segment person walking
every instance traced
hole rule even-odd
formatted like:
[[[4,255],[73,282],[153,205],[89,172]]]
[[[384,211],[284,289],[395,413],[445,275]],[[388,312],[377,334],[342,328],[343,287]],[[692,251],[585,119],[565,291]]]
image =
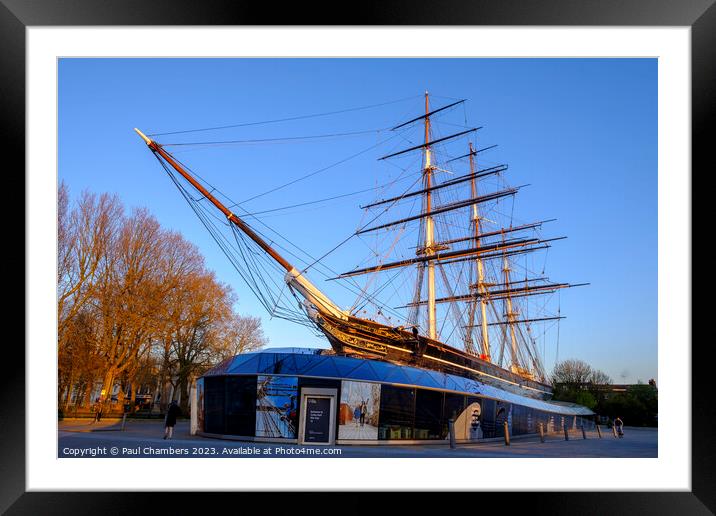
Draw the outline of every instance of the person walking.
[[[364,426],[367,409],[366,403],[364,400],[361,404],[360,409],[360,426],[362,427]]]
[[[181,410],[176,401],[177,400],[173,400],[168,408],[166,417],[165,426],[165,431],[163,439],[171,439],[173,434],[173,429],[176,424],[177,417],[181,414]]]
[[[103,400],[100,398],[97,399],[96,407],[95,422],[100,422],[102,417],[103,407]]]
[[[617,430],[617,433],[620,438],[623,437],[623,428],[624,424],[622,420],[618,417],[614,420],[614,424]]]
[[[361,412],[360,405],[356,405],[353,415],[355,423],[355,426],[358,426],[360,421]]]

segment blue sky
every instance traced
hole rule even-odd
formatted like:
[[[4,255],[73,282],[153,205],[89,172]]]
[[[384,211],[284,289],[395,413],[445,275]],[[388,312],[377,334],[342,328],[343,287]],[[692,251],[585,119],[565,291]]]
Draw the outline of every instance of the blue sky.
[[[238,292],[237,311],[261,317],[272,346],[328,346],[301,326],[268,317],[132,129],[156,133],[278,119],[386,103],[382,106],[333,115],[272,124],[158,137],[160,142],[186,142],[268,138],[367,131],[360,135],[292,144],[238,145],[186,151],[176,146],[177,156],[235,200],[241,201],[348,157],[387,137],[382,129],[421,114],[423,91],[429,90],[434,108],[461,97],[469,100],[450,115],[482,128],[477,134],[477,146],[500,144],[483,163],[509,163],[508,182],[513,185],[530,184],[520,195],[515,208],[521,221],[556,218],[547,231],[552,236],[568,235],[548,252],[548,269],[553,279],[591,285],[562,293],[559,345],[547,350],[545,363],[549,370],[556,359],[579,358],[608,373],[617,383],[657,378],[657,60],[649,59],[62,59],[59,63],[59,178],[67,183],[74,197],[84,190],[117,193],[127,206],[147,206],[163,226],[177,230],[199,247],[211,269]],[[355,229],[363,213],[357,207],[376,198],[374,192],[308,207],[269,214],[262,220],[315,256],[323,254]],[[396,173],[368,153],[289,187],[243,204],[251,212],[367,189]],[[327,261],[334,270],[345,271],[357,265],[349,246]],[[394,148],[406,147],[406,142],[395,142]]]

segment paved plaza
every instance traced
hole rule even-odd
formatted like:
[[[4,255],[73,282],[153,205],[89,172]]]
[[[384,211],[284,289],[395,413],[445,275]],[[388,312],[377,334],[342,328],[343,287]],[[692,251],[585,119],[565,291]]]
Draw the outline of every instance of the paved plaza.
[[[444,444],[412,445],[342,445],[334,447],[251,442],[213,439],[190,435],[188,421],[178,421],[172,440],[163,440],[163,423],[159,421],[128,420],[121,431],[118,420],[103,420],[100,424],[84,420],[68,420],[59,422],[58,441],[58,457],[159,457],[163,458],[184,457],[294,456],[333,457],[518,457],[553,458],[586,457],[656,458],[658,453],[657,428],[625,428],[625,436],[621,439],[614,438],[610,430],[603,428],[601,440],[595,432],[587,432],[587,439],[583,439],[581,431],[571,432],[569,441],[565,441],[563,434],[549,434],[543,444],[537,436],[513,438],[509,447],[502,440],[469,444],[459,444],[455,450]]]

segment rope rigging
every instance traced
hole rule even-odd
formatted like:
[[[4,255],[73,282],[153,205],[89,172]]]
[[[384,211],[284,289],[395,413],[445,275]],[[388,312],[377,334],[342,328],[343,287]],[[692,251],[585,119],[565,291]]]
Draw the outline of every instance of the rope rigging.
[[[381,107],[414,99],[421,96],[417,95],[385,102],[381,103],[319,113],[281,118],[262,121],[247,122],[235,124],[200,128],[168,132],[162,132],[148,133],[148,136],[158,136],[182,134],[200,132],[210,131],[270,124],[292,121],[304,120],[312,118],[316,118]]]
[[[206,146],[228,145],[235,144],[279,143],[282,142],[293,142],[309,140],[323,139],[381,133],[388,128],[380,128],[378,129],[338,133],[333,133],[317,135],[297,136],[274,138],[235,140],[206,141],[198,142],[162,143],[162,147]]]
[[[193,196],[184,181],[155,153],[165,171],[247,286],[271,316],[296,322],[316,330],[306,313],[307,308],[296,293],[296,283],[287,284],[283,277],[292,265],[281,266],[264,251],[273,252],[275,248],[292,257],[301,275],[312,269],[325,278],[338,280],[343,288],[356,296],[347,313],[368,313],[369,306],[390,325],[403,321],[409,327],[425,329],[429,316],[421,311],[423,288],[429,266],[436,267],[440,282],[429,276],[428,283],[439,292],[441,306],[435,308],[436,290],[432,291],[433,315],[429,327],[442,341],[472,354],[498,355],[495,363],[502,367],[506,360],[515,371],[544,379],[544,347],[540,354],[538,333],[535,337],[530,322],[559,318],[536,316],[547,312],[547,300],[534,315],[529,308],[527,290],[552,286],[531,274],[535,261],[526,262],[529,250],[504,251],[540,240],[521,237],[528,230],[539,236],[540,223],[515,225],[515,195],[506,200],[488,187],[505,184],[502,170],[486,178],[465,176],[463,157],[470,156],[470,171],[474,176],[472,142],[468,153],[448,151],[457,143],[451,136],[440,133],[437,118],[425,126],[425,143],[410,131],[420,131],[419,117],[394,127],[389,137],[379,138],[384,129],[272,138],[174,143],[161,144],[176,147],[237,145],[295,142],[374,134],[376,141],[360,151],[237,202],[193,171],[211,198],[215,194],[226,200],[226,208],[240,210],[243,218],[251,218],[254,234],[229,215],[230,222],[217,213],[206,196]],[[291,210],[371,193],[384,195],[383,200],[366,206],[358,229],[316,258],[267,225],[261,217],[270,214],[286,214]],[[384,184],[292,204],[249,211],[243,205],[290,187],[381,147],[391,147],[386,166],[397,167],[401,172]],[[378,265],[351,272],[357,276],[343,277],[324,262],[326,258],[353,240],[354,246],[366,245],[371,253],[361,261]],[[266,124],[324,116],[386,105],[409,99],[337,111],[265,121],[154,134],[169,135]],[[414,169],[418,157],[404,153],[429,147],[432,160],[425,158],[425,168]],[[375,243],[388,251],[375,252],[361,233],[367,228],[375,231]],[[406,214],[393,223],[370,227],[388,212]],[[441,121],[444,125],[469,127],[463,102],[464,125]],[[450,106],[440,109],[440,118],[457,109]],[[465,196],[466,181],[471,181],[473,194]],[[396,308],[397,302],[407,298],[413,302]],[[408,143],[412,147],[401,151],[394,146]],[[557,358],[559,351],[559,322],[546,325],[557,324]],[[369,273],[366,281],[356,279],[361,273]],[[423,179],[428,186],[415,193]],[[539,267],[544,275],[547,255]],[[474,194],[478,178],[481,190]],[[525,255],[525,266],[517,259]]]

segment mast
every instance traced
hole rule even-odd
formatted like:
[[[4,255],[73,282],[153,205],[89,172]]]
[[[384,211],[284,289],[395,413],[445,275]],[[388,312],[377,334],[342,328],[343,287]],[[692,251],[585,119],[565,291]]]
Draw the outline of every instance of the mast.
[[[510,285],[510,268],[508,259],[505,255],[503,258],[503,269],[505,289],[507,292],[505,298],[505,306],[507,322],[509,328],[511,344],[511,368],[512,372],[517,373],[519,367],[517,347],[517,341],[515,329],[515,312],[513,311],[512,300]]]
[[[478,293],[483,294],[480,298],[482,341],[482,351],[487,361],[490,361],[490,349],[488,327],[486,311],[487,309],[487,302],[483,263],[479,253],[476,258],[477,280],[477,285]],[[474,248],[480,248],[480,234],[481,230],[480,223],[480,219],[477,202],[472,207],[472,220],[474,227]],[[471,182],[471,194],[473,198],[477,198],[477,179],[474,175],[474,158],[475,152],[473,148],[472,141],[469,144],[469,154],[470,172],[473,176]],[[474,319],[475,303],[471,308],[471,319]]]
[[[425,237],[424,250],[428,257],[434,255],[435,251],[433,246],[434,240],[434,226],[433,219],[431,215],[431,205],[432,201],[431,190],[432,176],[431,151],[429,146],[430,140],[429,129],[430,131],[430,121],[429,98],[427,90],[425,93],[425,110],[424,125],[425,129],[424,146],[424,158],[425,164],[424,173],[425,195]],[[436,327],[435,260],[429,260],[427,264],[428,274],[428,304],[427,308],[428,330],[428,337],[432,339],[437,339]]]
[[[175,170],[209,201],[222,212],[229,222],[234,224],[280,265],[287,271],[284,279],[287,284],[295,289],[308,301],[316,307],[324,310],[341,319],[347,319],[347,315],[324,294],[318,289],[300,272],[264,240],[249,226],[240,218],[234,214],[208,191],[179,163],[159,144],[146,136],[139,129],[135,128],[136,132],[145,142],[152,152],[160,157]]]

